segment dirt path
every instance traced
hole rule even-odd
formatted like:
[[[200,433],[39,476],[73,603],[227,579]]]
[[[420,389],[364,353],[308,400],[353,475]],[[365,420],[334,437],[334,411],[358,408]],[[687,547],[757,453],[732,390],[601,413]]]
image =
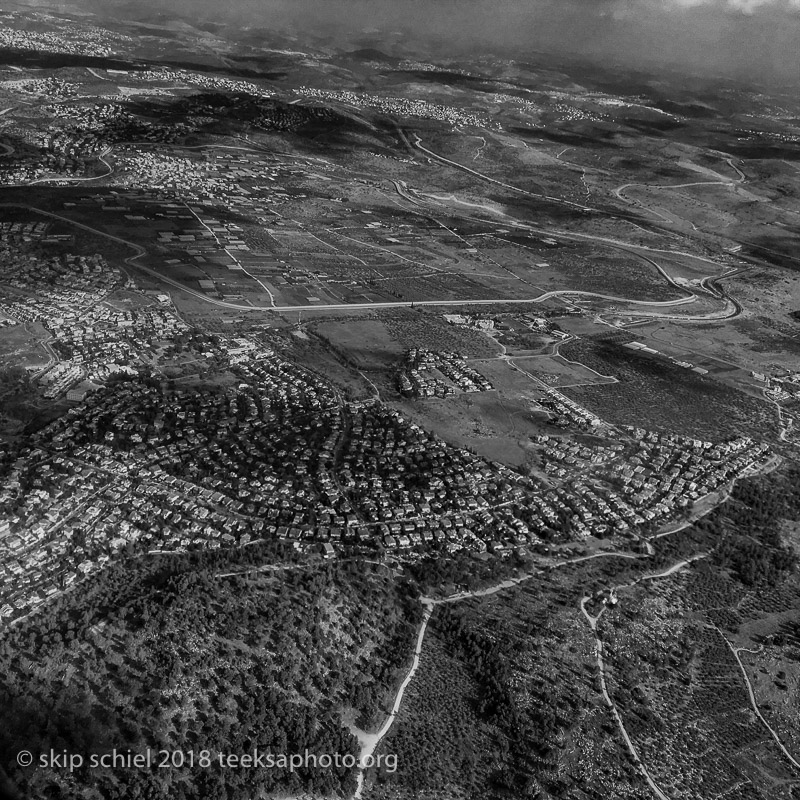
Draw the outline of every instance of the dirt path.
[[[743,677],[753,711],[764,727],[769,733],[783,753],[786,758],[791,762],[794,767],[800,769],[800,762],[792,756],[782,742],[778,734],[769,724],[761,712],[758,706],[753,687],[740,656],[741,651],[756,654],[760,651],[755,651],[744,648],[736,648],[727,638],[718,626],[714,625],[712,627],[719,633],[734,656],[736,660]]]
[[[420,665],[420,658],[429,621],[436,607],[442,605],[456,603],[475,598],[488,596],[516,586],[538,575],[544,574],[544,570],[536,570],[519,577],[505,580],[485,589],[457,593],[443,598],[420,597],[420,601],[424,608],[423,619],[419,629],[411,666],[399,687],[390,712],[380,729],[376,732],[370,733],[351,726],[351,732],[358,738],[360,745],[359,765],[357,769],[357,788],[351,800],[361,800],[364,787],[365,762],[371,759],[380,743],[388,733],[397,718],[405,692],[413,679]],[[554,564],[552,569],[597,558],[608,557],[626,558],[636,560],[643,557],[634,554],[615,552],[603,552],[575,558]]]
[[[643,761],[641,759],[635,746],[628,733],[623,720],[608,690],[606,681],[605,664],[603,658],[603,641],[597,629],[599,620],[606,608],[605,604],[596,616],[592,616],[587,610],[586,605],[591,599],[588,595],[581,599],[580,608],[582,613],[589,625],[595,640],[595,654],[600,682],[602,695],[616,721],[623,739],[634,762],[653,792],[659,800],[670,800],[655,782]],[[618,590],[631,587],[645,581],[654,580],[671,576],[695,561],[705,558],[709,555],[704,553],[679,562],[659,573],[644,575],[631,582],[613,587],[610,591],[611,596],[615,597]]]
[[[432,603],[422,600],[425,607],[423,618],[418,634],[412,664],[398,690],[391,711],[381,728],[376,733],[367,733],[355,728],[351,729],[360,741],[359,765],[357,775],[357,787],[352,800],[361,800],[364,786],[364,766],[372,757],[376,749],[382,740],[387,734],[395,721],[401,705],[405,691],[413,679],[419,667],[423,643],[429,621],[434,607]]]

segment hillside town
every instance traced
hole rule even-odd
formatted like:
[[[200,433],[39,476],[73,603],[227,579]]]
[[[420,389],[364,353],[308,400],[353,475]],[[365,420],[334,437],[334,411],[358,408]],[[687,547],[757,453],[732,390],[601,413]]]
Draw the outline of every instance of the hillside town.
[[[770,460],[770,450],[746,437],[718,444],[632,428],[617,430],[555,388],[544,386],[538,405],[565,434],[536,437],[543,480],[449,444],[377,400],[344,402],[332,385],[250,336],[205,335],[180,320],[167,295],[147,296],[100,255],[46,255],[47,243],[70,244],[75,240],[48,220],[3,223],[0,240],[7,266],[1,311],[11,325],[41,324],[49,335],[50,362],[32,374],[43,397],[71,402],[71,410],[38,433],[30,451],[15,455],[0,492],[0,519],[6,592],[0,607],[6,620],[21,617],[122,553],[141,554],[239,546],[266,539],[284,540],[302,552],[331,557],[346,551],[413,561],[432,551],[503,557],[515,552],[547,553],[550,547],[619,537],[636,539],[691,510],[692,505]],[[413,348],[406,352],[396,377],[401,394],[421,398],[490,391],[493,385],[456,352]],[[175,227],[158,233],[166,247],[176,240],[186,247],[237,250],[241,230],[189,205],[163,205]],[[233,379],[199,395],[163,379],[160,364],[199,359]],[[605,438],[579,444],[571,434],[586,429]],[[549,328],[547,321],[532,317],[521,324]],[[471,324],[468,319],[449,314],[451,324]],[[116,202],[126,211],[126,196],[119,193]]]
[[[101,57],[113,54],[115,46],[132,40],[128,37],[94,26],[71,24],[67,26],[62,26],[59,32],[27,30],[24,26],[13,27],[0,23],[0,47],[16,49]]]
[[[3,485],[0,506],[5,573],[26,578],[9,582],[1,609],[8,619],[23,615],[122,551],[142,553],[240,545],[263,538],[284,539],[301,551],[333,556],[343,548],[414,559],[429,549],[497,554],[591,538],[639,537],[645,529],[674,518],[702,497],[769,461],[769,449],[746,438],[718,444],[632,429],[626,432],[632,444],[593,448],[545,435],[538,440],[549,474],[560,482],[552,487],[440,440],[378,402],[342,403],[326,383],[253,341],[215,338],[205,344],[207,358],[217,358],[238,376],[238,388],[199,395],[168,388],[162,383],[130,377],[81,396],[82,403],[38,434],[32,451],[17,458]]]
[[[374,109],[386,114],[440,121],[454,126],[483,127],[493,127],[497,124],[464,108],[451,107],[418,99],[395,97],[386,97],[348,91],[333,91],[303,86],[296,89],[297,93],[303,96],[363,108]]]
[[[162,83],[183,85],[188,84],[208,91],[219,92],[226,92],[247,93],[257,97],[268,98],[273,96],[273,92],[258,84],[252,82],[185,70],[173,69],[162,67],[158,69],[139,70],[125,74],[144,84]]]
[[[162,295],[147,302],[121,304],[108,301],[111,291],[133,288],[133,283],[120,270],[110,267],[101,255],[76,256],[63,251],[57,256],[47,256],[35,249],[35,245],[71,244],[73,236],[49,233],[50,223],[4,223],[0,231],[0,251],[5,261],[4,284],[9,290],[0,299],[0,314],[12,324],[40,323],[49,335],[46,349],[50,356],[49,363],[33,370],[47,400],[62,396],[77,385],[83,384],[74,399],[82,399],[88,391],[114,374],[135,373],[135,367],[145,365],[149,370],[157,359],[173,351],[175,338],[188,332],[188,327],[168,305],[168,296]]]
[[[163,2],[159,0],[15,0],[0,13],[0,798],[202,800],[467,800],[800,800],[800,368],[797,363],[800,290],[796,255],[800,98],[796,91],[795,0],[729,0],[724,19],[699,0],[672,3],[666,15],[648,3],[414,3]]]
[[[59,129],[40,132],[39,144],[42,148],[56,153],[74,157],[80,156],[87,157],[106,150],[112,144],[134,141],[148,143],[175,143],[192,129],[182,122],[171,125],[158,124],[132,115],[119,104],[110,103],[89,105],[60,105],[56,107],[56,115],[69,123]]]

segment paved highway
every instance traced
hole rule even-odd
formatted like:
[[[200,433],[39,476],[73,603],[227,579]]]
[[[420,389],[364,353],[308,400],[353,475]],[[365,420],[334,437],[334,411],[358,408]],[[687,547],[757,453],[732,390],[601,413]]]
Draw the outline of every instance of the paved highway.
[[[670,284],[684,292],[690,291],[685,287],[679,284],[656,262],[641,252],[681,256],[712,265],[717,268],[723,268],[727,266],[705,257],[683,251],[669,250],[634,244],[619,239],[552,228],[541,228],[521,221],[515,217],[508,215],[499,208],[463,200],[453,195],[446,197],[417,192],[409,188],[404,181],[393,180],[394,187],[401,197],[417,206],[421,206],[420,198],[441,201],[448,200],[458,204],[483,210],[501,218],[507,224],[540,235],[561,239],[598,242],[602,244],[627,253],[643,260],[657,269]],[[489,221],[478,217],[465,217],[466,219],[484,222]],[[703,280],[717,280],[726,275],[710,276]],[[494,183],[494,180],[475,171],[470,171]]]
[[[528,191],[486,175],[475,170],[438,154],[430,150],[423,145],[419,136],[412,134],[415,141],[410,143],[404,131],[400,130],[400,134],[404,142],[410,147],[419,150],[434,159],[476,176],[484,180],[524,195],[538,199],[542,199],[568,206],[586,212],[594,211],[600,213],[598,209],[592,208],[583,204],[577,203],[553,196]]]
[[[210,297],[166,276],[160,272],[135,262],[147,254],[146,249],[137,244],[76,221],[64,216],[19,203],[2,203],[0,207],[24,208],[35,213],[59,220],[113,241],[127,245],[137,251],[135,255],[126,259],[126,263],[188,294],[220,307],[246,311],[273,311],[354,310],[424,306],[450,306],[540,303],[555,297],[566,296],[581,296],[590,297],[639,306],[660,307],[672,307],[694,302],[696,295],[667,301],[650,301],[636,300],[590,292],[569,289],[549,291],[535,297],[520,299],[494,298],[490,299],[402,301],[349,304],[322,304],[311,306],[306,305],[260,306],[232,303]]]
[[[686,256],[702,262],[711,264],[718,268],[727,266],[702,256],[681,251],[673,251],[641,245],[636,245],[612,238],[553,229],[539,229],[506,214],[498,209],[457,200],[458,203],[483,208],[504,218],[510,224],[557,238],[573,238],[600,242],[625,249],[632,254],[641,256],[640,251]],[[417,149],[441,162],[470,173],[483,180],[504,187],[521,194],[557,202],[578,208],[583,211],[593,212],[630,221],[625,213],[611,214],[604,210],[546,195],[540,195],[503,182],[478,171],[460,164],[436,153],[423,146],[419,135],[413,134],[415,142],[411,142],[399,125],[397,129],[403,142],[411,149]],[[409,195],[407,187],[400,182],[405,193],[400,191],[400,187],[395,183],[397,190],[407,199],[415,202]],[[672,231],[666,231],[665,235],[672,235]],[[744,175],[737,169],[743,180]]]

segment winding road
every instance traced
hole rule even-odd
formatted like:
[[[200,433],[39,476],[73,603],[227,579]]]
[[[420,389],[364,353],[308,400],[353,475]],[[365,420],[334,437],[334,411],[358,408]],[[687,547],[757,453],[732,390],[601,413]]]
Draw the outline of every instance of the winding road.
[[[641,759],[635,746],[628,733],[623,720],[608,690],[603,657],[603,641],[597,629],[599,620],[606,608],[605,604],[596,616],[592,616],[587,610],[586,605],[592,598],[586,596],[581,599],[580,610],[587,621],[595,639],[595,653],[602,694],[613,715],[630,754],[634,762],[655,795],[661,800],[670,800],[655,782],[646,766]],[[632,582],[614,587],[610,590],[610,596],[615,597],[618,590],[630,587],[648,580],[654,580],[670,576],[694,562],[708,556],[706,553],[678,562],[662,572],[641,576]]]
[[[635,561],[651,559],[656,551],[648,540],[648,553],[642,554],[614,551],[603,551],[573,558],[551,564],[542,569],[535,569],[518,577],[506,579],[483,589],[459,592],[440,598],[425,596],[419,598],[425,612],[418,633],[411,664],[397,692],[390,712],[380,729],[371,734],[352,727],[351,731],[358,737],[361,748],[360,766],[357,771],[357,789],[351,800],[361,800],[364,784],[364,769],[361,765],[367,757],[372,756],[380,743],[388,734],[398,715],[405,692],[419,669],[422,649],[429,622],[436,606],[453,604],[493,595],[516,587],[534,578],[552,570],[600,558],[621,558]],[[607,688],[603,655],[603,643],[596,626],[606,606],[595,616],[591,615],[585,605],[592,599],[586,595],[580,602],[581,612],[587,621],[595,639],[595,652],[603,697],[615,719],[632,758],[658,800],[670,800],[657,785],[642,761]],[[661,571],[642,575],[632,581],[612,587],[608,595],[616,599],[617,592],[644,582],[666,578],[700,560],[707,558],[710,554],[704,552],[682,560]],[[725,501],[728,496],[727,492],[719,498],[717,505]],[[794,765],[798,763],[782,748]],[[755,700],[751,692],[751,700],[755,705]]]
[[[64,185],[68,185],[85,183],[106,178],[113,174],[114,169],[105,158],[111,152],[108,148],[104,153],[98,156],[98,160],[106,167],[106,172],[96,176],[80,177],[64,177],[54,176],[36,179],[22,183],[12,184],[3,184],[3,188],[21,188],[29,186],[45,184]],[[0,144],[0,148],[9,146]]]
[[[791,755],[782,742],[776,731],[771,727],[761,712],[758,706],[752,684],[750,680],[740,656],[741,651],[756,654],[759,652],[743,648],[734,647],[718,626],[712,625],[713,629],[716,630],[723,639],[735,658],[742,674],[753,710],[755,714],[774,740],[785,756],[796,768],[800,769],[800,762]]]
[[[765,399],[774,405],[776,409],[777,419],[779,431],[779,440],[785,442],[791,429],[794,427],[794,418],[787,414],[785,419],[789,420],[785,422],[784,411],[779,401],[767,394],[766,387],[762,392]]]
[[[378,746],[388,733],[397,718],[405,692],[418,670],[425,636],[431,616],[436,606],[460,602],[470,599],[488,596],[516,586],[538,575],[544,574],[544,570],[535,570],[517,578],[505,580],[485,589],[457,593],[443,598],[421,597],[420,601],[424,608],[423,618],[418,633],[411,665],[398,690],[390,712],[380,729],[374,733],[368,733],[351,726],[351,732],[359,739],[360,747],[359,766],[357,770],[357,788],[351,800],[361,800],[364,786],[364,763],[372,757]],[[608,557],[626,558],[635,560],[643,557],[638,555],[618,552],[601,552],[559,562],[550,568],[556,568],[597,558]]]
[[[719,186],[736,187],[746,181],[746,176],[733,162],[733,158],[727,158],[726,162],[738,175],[737,179],[727,178],[712,170],[699,169],[705,174],[713,174],[720,178],[719,180],[686,182],[679,184],[658,184],[628,183],[613,190],[613,194],[621,201],[636,205],[650,211],[647,206],[624,197],[622,193],[628,188],[639,187],[664,191],[702,186]]]
[[[244,311],[312,311],[377,309],[384,308],[407,308],[419,306],[479,306],[483,305],[540,303],[555,297],[589,297],[637,306],[654,307],[673,307],[695,302],[696,295],[665,301],[654,301],[638,300],[578,290],[565,289],[549,291],[534,297],[519,299],[498,298],[465,300],[435,300],[376,302],[351,304],[283,305],[259,306],[233,303],[217,299],[195,290],[151,268],[135,262],[147,255],[147,250],[140,245],[58,214],[20,203],[1,203],[0,208],[23,208],[32,212],[62,221],[97,235],[128,246],[137,251],[135,255],[126,259],[126,263],[192,296],[217,306]]]
[[[713,283],[733,273],[727,266],[705,257],[681,251],[664,250],[643,245],[636,245],[614,238],[557,229],[545,229],[525,223],[493,206],[462,200],[453,195],[446,197],[416,192],[403,181],[392,180],[395,189],[402,198],[417,206],[421,206],[420,199],[427,199],[439,202],[447,201],[482,210],[502,219],[511,226],[537,234],[565,240],[594,242],[642,260],[657,271],[671,286],[686,294],[691,301],[699,297],[686,286],[676,281],[665,269],[646,253],[663,253],[673,256],[685,256],[723,270],[721,274],[707,276],[699,282],[699,287],[707,294],[725,304],[722,310],[709,314],[689,316],[681,315],[645,315],[675,321],[717,321],[731,319],[742,313],[742,306]],[[413,145],[402,130],[398,129],[402,139],[409,148],[422,150],[428,155],[435,155],[439,161],[469,173],[487,182],[502,186],[520,193],[577,206],[584,211],[599,211],[595,209],[544,195],[538,195],[503,182],[437,154],[422,145],[419,136],[413,133],[415,141]],[[479,217],[465,217],[474,221],[487,222]]]
[[[446,307],[541,303],[556,297],[580,297],[591,298],[648,309],[644,311],[629,310],[625,313],[636,317],[690,322],[731,319],[741,313],[741,306],[725,294],[714,282],[720,280],[726,274],[706,276],[699,284],[703,292],[725,303],[722,310],[706,314],[691,315],[656,313],[653,309],[680,306],[698,301],[698,295],[672,278],[662,266],[644,252],[668,252],[672,255],[686,255],[720,267],[717,263],[703,257],[636,245],[608,237],[556,230],[540,230],[510,217],[498,209],[467,203],[498,215],[517,227],[560,238],[596,242],[641,259],[656,270],[674,288],[685,293],[685,297],[663,301],[638,300],[600,293],[569,289],[555,290],[524,298],[486,298],[467,300],[434,300],[355,303],[333,303],[309,305],[277,305],[272,291],[264,283],[248,273],[249,277],[258,282],[271,301],[268,306],[227,302],[196,290],[138,262],[148,253],[142,246],[75,221],[66,217],[21,204],[6,204],[10,206],[22,207],[71,224],[98,235],[127,245],[136,250],[136,255],[126,260],[129,265],[185,293],[210,304],[239,311],[305,311],[367,310],[383,308],[408,308],[416,306]],[[406,144],[437,160],[469,173],[481,179],[527,195],[565,204],[587,212],[597,210],[559,198],[533,193],[498,180],[435,153],[424,146],[419,136],[413,134],[415,141],[413,145],[402,130],[398,129]],[[94,177],[66,179],[71,183],[94,181],[111,175],[114,169],[105,159],[106,152],[99,157],[108,169],[106,173]],[[395,181],[394,185],[399,194],[412,203],[419,204],[405,184]],[[53,179],[38,179],[32,183],[45,183]]]
[[[553,196],[528,191],[486,175],[434,152],[423,145],[420,137],[416,134],[412,134],[415,142],[410,141],[403,130],[398,128],[401,138],[409,148],[418,150],[435,160],[471,174],[484,180],[517,193],[537,199],[541,199],[571,207],[584,212],[600,211],[591,207]]]

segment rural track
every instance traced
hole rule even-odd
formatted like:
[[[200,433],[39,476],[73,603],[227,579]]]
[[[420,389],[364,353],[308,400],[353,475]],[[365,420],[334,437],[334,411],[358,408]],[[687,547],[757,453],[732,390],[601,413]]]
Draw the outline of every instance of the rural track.
[[[792,756],[784,745],[776,731],[772,728],[759,709],[752,684],[740,656],[741,651],[756,654],[759,652],[743,648],[737,648],[729,641],[721,629],[716,625],[711,626],[721,636],[730,650],[734,657],[742,674],[752,708],[754,713],[759,720],[774,740],[785,756],[795,768],[800,769],[800,762]]]

